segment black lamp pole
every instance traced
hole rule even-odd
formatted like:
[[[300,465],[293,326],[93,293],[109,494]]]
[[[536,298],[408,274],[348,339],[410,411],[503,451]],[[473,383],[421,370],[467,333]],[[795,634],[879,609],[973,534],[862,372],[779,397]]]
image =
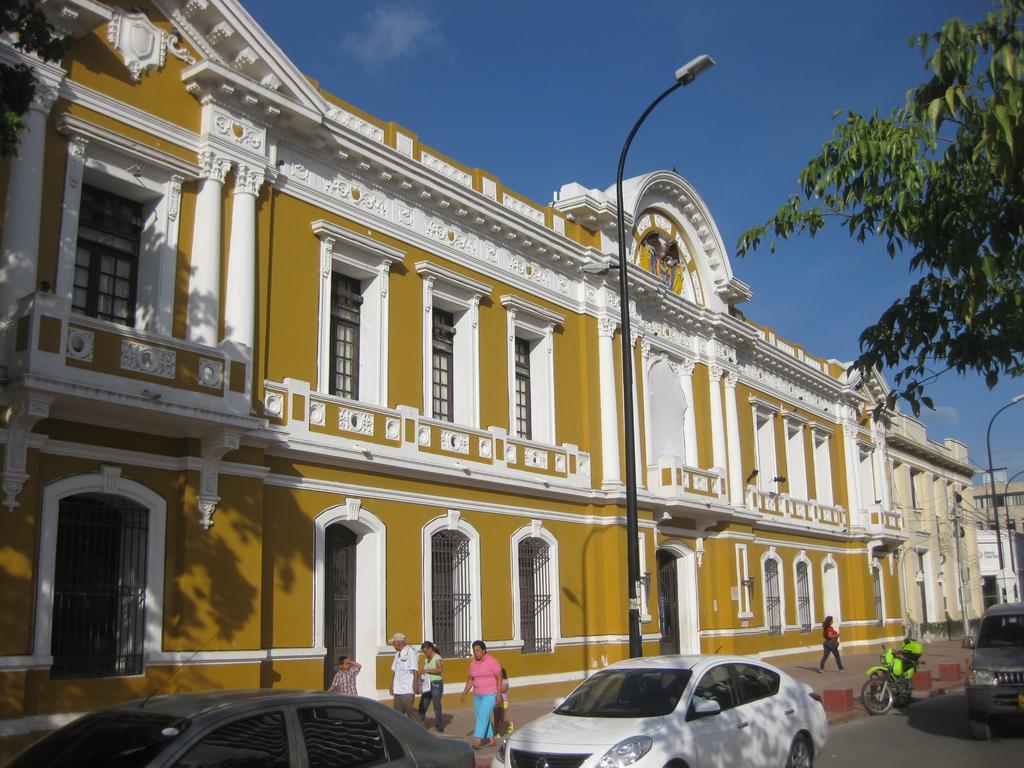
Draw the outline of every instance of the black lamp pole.
[[[636,449],[634,437],[632,348],[629,312],[626,242],[622,184],[624,167],[628,150],[636,133],[646,118],[660,102],[677,89],[693,82],[696,77],[715,63],[708,55],[701,55],[677,70],[675,74],[676,82],[655,99],[642,114],[630,132],[621,152],[616,179],[616,190],[621,328],[623,412],[625,447],[626,522],[627,546],[629,639],[629,657],[639,657],[643,655],[640,627],[639,570],[639,546],[636,473],[635,464]]]
[[[998,559],[1000,575],[1004,569],[1004,563],[998,513],[991,446],[991,431],[994,421],[1003,411],[1024,400],[1024,393],[1016,396],[994,413],[988,425],[986,437],[988,458],[988,469],[995,525]],[[996,581],[1001,585],[997,591],[997,601],[1002,603],[1002,586],[998,579]]]
[[[1015,538],[1019,532],[1011,528],[1010,524],[1011,520],[1008,499],[1008,493],[1009,485],[1018,477],[1024,473],[1024,469],[1016,473],[1008,479],[1004,486],[1004,507],[1006,519],[1006,528],[1009,541],[1010,561],[1011,570],[1014,575],[1014,582],[1016,589],[1016,597],[1020,598],[1020,592],[1019,577],[1017,569],[1015,546]],[[992,505],[995,506],[994,500]]]

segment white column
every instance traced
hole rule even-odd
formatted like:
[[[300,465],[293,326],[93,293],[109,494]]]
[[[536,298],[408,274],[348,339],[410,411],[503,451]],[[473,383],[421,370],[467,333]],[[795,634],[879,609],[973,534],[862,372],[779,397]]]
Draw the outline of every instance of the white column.
[[[320,233],[320,265],[318,281],[318,347],[317,390],[322,393],[328,393],[330,389],[330,321],[333,264],[333,250],[336,238]]]
[[[603,484],[621,484],[618,406],[615,382],[615,364],[613,338],[616,327],[615,321],[609,318],[602,318],[598,320],[599,336],[599,350],[600,396],[602,443]]]
[[[201,172],[197,198],[191,256],[191,272],[188,303],[187,337],[191,341],[209,346],[217,345],[219,323],[222,221],[222,195],[223,183],[230,166],[230,161],[205,150],[199,154]]]
[[[728,457],[729,497],[731,505],[739,506],[744,504],[744,496],[738,410],[736,396],[736,387],[738,379],[736,373],[729,373],[725,379],[726,404],[728,436]]]
[[[876,490],[883,509],[892,510],[892,501],[886,468],[888,463],[884,437],[879,431],[874,434],[875,448],[873,455]]]
[[[47,116],[57,94],[56,89],[37,80],[36,95],[24,117],[26,125],[20,132],[17,155],[11,160],[2,243],[0,253],[0,315],[11,311],[15,302],[23,297],[36,291],[37,271],[41,216],[44,156],[47,122]]]
[[[844,449],[847,480],[847,500],[849,505],[851,525],[863,526],[865,522],[862,514],[862,503],[860,497],[859,468],[859,453],[856,438],[858,429],[850,424],[843,424],[843,431]]]
[[[469,310],[471,325],[471,344],[469,352],[469,362],[472,381],[470,395],[470,426],[474,428],[480,428],[480,377],[479,354],[479,315],[480,295],[474,295],[470,301]]]
[[[250,348],[254,347],[256,280],[256,198],[264,181],[264,170],[245,165],[238,165],[235,172],[235,182],[232,197],[232,217],[228,256],[225,304],[225,329],[224,338]]]
[[[696,406],[693,393],[692,375],[695,363],[691,360],[685,360],[677,366],[677,373],[682,391],[686,400],[687,408],[684,420],[684,438],[685,462],[688,466],[699,467],[696,427]]]
[[[632,378],[633,425],[634,437],[633,435],[635,470],[638,488],[646,487],[646,473],[643,468],[644,452],[641,448],[641,417],[639,411],[638,382],[646,364],[642,357],[639,376],[635,373]],[[630,354],[635,372],[635,351],[636,344],[639,339],[639,335],[631,334]]]
[[[379,308],[378,317],[380,345],[378,351],[378,368],[377,397],[376,402],[380,407],[388,408],[389,358],[389,284],[390,262],[382,261],[378,268],[378,274],[375,279],[379,282]]]
[[[722,403],[721,386],[720,382],[724,372],[720,366],[713,364],[708,367],[711,414],[713,461],[713,467],[724,471],[727,465],[726,450],[725,427]]]

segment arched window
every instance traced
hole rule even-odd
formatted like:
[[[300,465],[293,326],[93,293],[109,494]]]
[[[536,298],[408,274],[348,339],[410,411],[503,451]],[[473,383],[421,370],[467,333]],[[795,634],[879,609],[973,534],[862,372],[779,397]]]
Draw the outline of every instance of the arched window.
[[[439,530],[431,536],[431,624],[432,638],[444,658],[470,657],[472,637],[472,577],[469,538],[457,530]]]
[[[765,621],[770,635],[782,635],[782,602],[778,566],[778,562],[773,556],[765,559],[763,567],[764,579]]]
[[[695,466],[697,461],[695,456],[687,456],[685,446],[685,422],[688,416],[692,419],[692,414],[687,413],[689,405],[681,388],[679,378],[667,360],[657,360],[650,366],[647,377],[648,381],[648,393],[651,411],[657,415],[650,420],[650,463],[654,464],[661,457],[672,457],[684,464],[688,463]]]
[[[552,651],[552,603],[550,569],[550,547],[542,538],[530,537],[520,541],[518,545],[518,563],[520,614],[520,630],[523,643],[523,653],[537,653]]]
[[[59,503],[53,595],[53,607],[50,654],[54,657],[50,675],[55,678],[82,678],[141,674],[143,670],[146,600],[148,509],[126,497],[98,493],[82,493],[62,498]]]
[[[812,624],[812,616],[811,599],[808,566],[804,560],[796,562],[796,577],[795,582],[797,606],[797,615],[801,633],[810,633]]]

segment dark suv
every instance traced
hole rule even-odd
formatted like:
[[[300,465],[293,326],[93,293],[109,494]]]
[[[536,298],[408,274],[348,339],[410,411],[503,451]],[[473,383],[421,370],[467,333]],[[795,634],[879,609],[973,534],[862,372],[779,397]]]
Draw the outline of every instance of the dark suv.
[[[995,718],[1024,718],[1024,603],[1017,602],[992,606],[983,615],[976,640],[967,639],[966,644],[974,649],[968,669],[966,690],[971,731],[974,738],[987,739],[992,735],[991,725]]]
[[[8,768],[296,768],[356,768],[360,766],[392,766],[406,768],[473,768],[473,751],[465,741],[436,736],[394,710],[367,698],[324,693],[260,689],[185,693],[129,702],[84,716],[44,738],[14,759]]]

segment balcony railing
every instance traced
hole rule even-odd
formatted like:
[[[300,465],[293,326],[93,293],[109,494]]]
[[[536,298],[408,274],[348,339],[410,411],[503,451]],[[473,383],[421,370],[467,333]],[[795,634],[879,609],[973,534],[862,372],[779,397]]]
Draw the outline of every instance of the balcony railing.
[[[724,475],[716,471],[689,466],[674,457],[660,457],[657,463],[648,467],[647,477],[649,490],[656,495],[666,497],[681,498],[689,495],[724,500],[726,495],[726,487]]]
[[[841,507],[828,505],[815,501],[792,498],[786,494],[775,493],[748,486],[746,490],[746,507],[752,511],[796,522],[824,526],[822,527],[850,530],[849,512]]]

